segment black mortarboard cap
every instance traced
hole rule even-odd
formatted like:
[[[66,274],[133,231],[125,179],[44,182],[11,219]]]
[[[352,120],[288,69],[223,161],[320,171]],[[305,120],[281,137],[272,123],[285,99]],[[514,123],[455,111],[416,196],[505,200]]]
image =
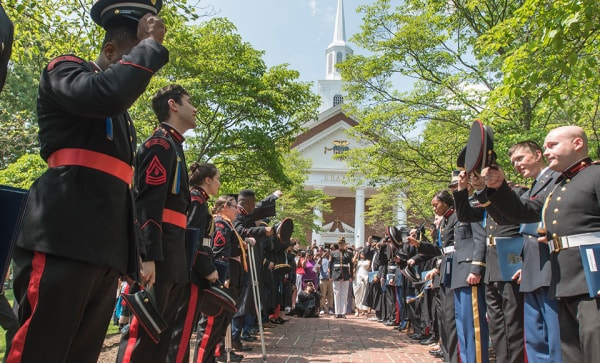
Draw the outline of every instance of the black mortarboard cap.
[[[495,165],[496,155],[493,149],[493,133],[490,127],[482,124],[480,120],[476,120],[472,125],[469,138],[466,149],[465,158],[465,168],[468,174],[474,171],[481,172],[482,169]]]
[[[162,0],[131,0],[127,1],[121,0],[100,0],[95,2],[91,9],[90,15],[93,21],[104,28],[109,24],[111,20],[118,18],[124,18],[136,21],[139,21],[145,14],[150,13],[154,15],[158,14],[162,7]]]

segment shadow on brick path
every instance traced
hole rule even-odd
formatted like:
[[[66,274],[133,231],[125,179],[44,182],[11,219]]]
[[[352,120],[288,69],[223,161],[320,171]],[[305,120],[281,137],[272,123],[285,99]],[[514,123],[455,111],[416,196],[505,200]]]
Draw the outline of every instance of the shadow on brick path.
[[[308,318],[286,317],[290,320],[284,324],[265,329],[266,361],[270,363],[281,363],[330,362],[342,363],[349,362],[381,363],[385,362],[408,363],[419,362],[438,363],[442,361],[433,357],[427,352],[433,347],[420,345],[418,341],[411,340],[405,333],[397,331],[378,322],[368,321],[365,316],[357,317],[348,315],[347,319],[335,319],[331,316],[325,315],[318,318]],[[246,344],[252,347],[252,351],[243,353],[245,357],[242,362],[263,362],[260,340]]]

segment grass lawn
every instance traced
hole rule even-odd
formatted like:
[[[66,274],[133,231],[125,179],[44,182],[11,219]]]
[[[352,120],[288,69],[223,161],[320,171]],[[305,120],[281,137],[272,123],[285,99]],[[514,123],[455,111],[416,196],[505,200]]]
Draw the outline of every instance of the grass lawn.
[[[0,359],[3,358],[4,354],[6,350],[5,334],[5,330],[0,327]],[[115,334],[119,332],[118,326],[113,325],[111,320],[111,322],[108,327],[107,331],[107,335],[110,335]],[[6,289],[5,294],[8,300],[12,304],[14,297],[13,290],[11,289]]]

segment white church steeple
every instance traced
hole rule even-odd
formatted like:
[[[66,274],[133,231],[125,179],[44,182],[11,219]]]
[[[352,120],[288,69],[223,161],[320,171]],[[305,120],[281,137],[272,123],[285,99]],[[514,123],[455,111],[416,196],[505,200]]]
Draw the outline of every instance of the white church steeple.
[[[341,74],[336,66],[353,54],[353,50],[346,44],[345,24],[343,4],[343,0],[338,0],[335,22],[334,27],[333,40],[326,50],[326,73],[325,80],[318,80],[318,92],[321,97],[322,102],[319,111],[322,112],[343,102],[342,83]]]

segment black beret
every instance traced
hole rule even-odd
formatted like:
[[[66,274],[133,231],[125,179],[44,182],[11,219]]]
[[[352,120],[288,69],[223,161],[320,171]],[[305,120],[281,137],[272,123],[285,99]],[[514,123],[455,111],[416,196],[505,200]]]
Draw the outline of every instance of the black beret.
[[[162,0],[132,0],[128,1],[120,0],[97,0],[92,7],[90,15],[93,21],[104,28],[112,20],[118,18],[124,18],[139,21],[145,14],[150,13],[154,15],[158,14],[162,7]]]

